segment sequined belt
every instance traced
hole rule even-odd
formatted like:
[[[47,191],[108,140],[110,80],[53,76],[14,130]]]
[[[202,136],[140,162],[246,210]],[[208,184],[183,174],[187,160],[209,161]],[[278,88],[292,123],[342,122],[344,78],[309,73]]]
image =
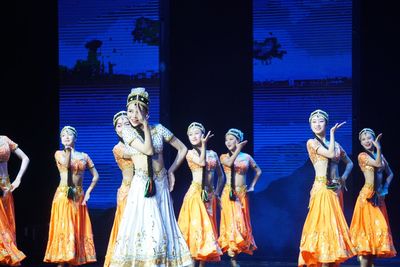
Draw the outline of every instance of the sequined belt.
[[[10,181],[8,176],[4,176],[6,177],[0,177],[0,187],[4,189],[11,189],[11,186]]]
[[[132,181],[133,180],[127,179],[123,179],[122,181],[122,185],[125,186],[129,187],[131,185]]]
[[[157,178],[165,176],[167,174],[167,170],[164,168],[159,171],[153,171],[154,178],[155,177]],[[148,171],[147,169],[137,168],[135,170],[135,175],[136,173],[142,176],[147,176],[147,177],[149,176]]]
[[[363,188],[367,188],[371,190],[374,190],[374,184],[370,183],[365,183],[363,187]]]
[[[201,183],[194,181],[192,181],[191,185],[197,189],[201,190],[202,188],[202,187]],[[207,190],[208,193],[214,193],[214,188],[211,187],[211,188],[206,187],[210,190]]]
[[[240,186],[236,186],[235,192],[236,191],[238,193],[247,192],[247,185],[242,185]],[[231,185],[229,184],[225,184],[224,189],[225,190],[229,190],[231,189]]]
[[[317,182],[326,183],[327,181],[327,177],[325,176],[316,176],[315,178],[315,182]]]
[[[57,190],[60,192],[67,193],[69,188],[69,186],[65,185],[62,185],[58,186]],[[83,190],[82,186],[76,186],[74,187],[73,187],[76,191],[77,194],[82,194]]]

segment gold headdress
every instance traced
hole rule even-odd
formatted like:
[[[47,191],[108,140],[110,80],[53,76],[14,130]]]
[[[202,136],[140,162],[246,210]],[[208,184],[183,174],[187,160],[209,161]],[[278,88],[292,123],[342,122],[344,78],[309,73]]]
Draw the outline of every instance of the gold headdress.
[[[238,129],[234,128],[229,129],[228,131],[225,135],[225,136],[228,135],[232,135],[236,137],[239,141],[240,142],[244,141],[243,140],[243,136],[244,136],[243,132]]]
[[[127,107],[132,103],[138,103],[144,106],[148,109],[149,107],[149,95],[145,88],[141,87],[131,88],[131,93],[128,95],[127,100]]]
[[[317,115],[322,117],[326,120],[327,124],[329,121],[329,117],[328,113],[322,110],[318,109],[312,112],[311,113],[309,117],[309,123],[311,123],[312,118]]]
[[[189,133],[189,131],[193,128],[199,129],[203,134],[205,134],[205,130],[204,126],[200,123],[197,122],[193,122],[188,126],[187,133]]]

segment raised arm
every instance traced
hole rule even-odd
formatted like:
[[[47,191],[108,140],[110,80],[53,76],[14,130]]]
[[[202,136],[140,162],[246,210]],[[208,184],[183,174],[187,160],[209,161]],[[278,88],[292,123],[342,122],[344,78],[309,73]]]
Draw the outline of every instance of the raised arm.
[[[229,167],[231,167],[243,148],[247,143],[249,141],[245,140],[236,145],[236,149],[232,155],[230,156],[225,157],[221,163],[226,166]]]
[[[330,159],[334,158],[335,154],[335,131],[347,122],[343,122],[341,123],[336,123],[330,130],[330,135],[329,146],[327,150],[325,147],[321,146],[317,149],[316,153]]]
[[[144,142],[143,142],[139,139],[139,135],[135,129],[132,128],[134,127],[129,126],[125,126],[122,131],[122,136],[125,143],[138,151],[146,155],[151,156],[153,155],[154,151],[153,149],[149,126],[146,123],[146,127],[144,124]]]
[[[368,165],[378,168],[382,167],[382,163],[381,150],[380,140],[382,136],[382,134],[379,134],[373,142],[372,140],[372,142],[376,149],[376,158],[369,158],[368,161]]]
[[[122,132],[122,136],[124,143],[134,148],[145,155],[152,156],[154,152],[150,130],[150,127],[148,123],[148,117],[143,109],[140,105],[136,103],[135,106],[138,110],[138,121],[142,124],[143,128],[144,138],[144,143],[139,138],[139,133],[131,126],[124,126]]]

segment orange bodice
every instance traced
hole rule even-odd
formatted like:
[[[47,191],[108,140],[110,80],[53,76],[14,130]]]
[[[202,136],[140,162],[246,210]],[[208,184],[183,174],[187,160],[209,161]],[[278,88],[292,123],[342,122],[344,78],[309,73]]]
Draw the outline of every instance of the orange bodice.
[[[369,160],[372,158],[365,152],[361,152],[358,157],[358,162],[361,170],[364,172],[367,170],[372,171],[374,171],[374,167],[370,165],[369,164]],[[376,172],[380,172],[384,170],[386,166],[386,162],[384,159],[383,155],[381,155],[382,161],[382,166],[376,170],[378,171]]]
[[[207,150],[206,153],[206,170],[209,171],[213,171],[216,169],[218,162],[218,158],[217,154],[213,151],[211,150]],[[202,166],[201,166],[193,161],[193,156],[195,155],[199,156],[195,150],[189,150],[186,156],[186,157],[189,167],[192,172],[195,171],[202,170]]]
[[[318,155],[317,151],[320,146],[323,146],[315,139],[309,139],[307,143],[307,149],[310,159],[313,164],[318,161],[326,161],[329,159],[319,154]],[[332,161],[337,163],[343,158],[347,155],[344,149],[336,142],[335,143],[334,154],[335,152],[334,158],[331,159]]]
[[[234,165],[235,173],[243,175],[244,174],[246,174],[250,166],[254,168],[256,167],[256,164],[253,158],[249,155],[245,153],[240,153],[237,157],[234,162]],[[231,173],[231,168],[224,165],[223,166],[224,171],[227,175]],[[220,159],[221,163],[230,155],[228,153],[220,155]]]
[[[86,153],[74,151],[75,152],[71,152],[71,169],[73,174],[76,175],[82,175],[86,169],[86,168],[90,168],[94,167],[94,163]],[[60,172],[67,172],[68,168],[66,154],[64,151],[60,150],[55,152],[55,158],[57,165],[58,168]]]
[[[113,151],[114,157],[117,163],[119,168],[123,171],[127,169],[133,169],[134,166],[133,161],[131,158],[125,158],[125,156],[130,153],[128,151],[129,148],[122,143],[120,141],[118,144],[114,146]]]

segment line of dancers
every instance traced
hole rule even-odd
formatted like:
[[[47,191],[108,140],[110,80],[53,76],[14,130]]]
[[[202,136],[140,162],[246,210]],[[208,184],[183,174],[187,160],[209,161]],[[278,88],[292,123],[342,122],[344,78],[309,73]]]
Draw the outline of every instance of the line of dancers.
[[[190,150],[170,131],[161,124],[149,125],[149,94],[143,87],[133,88],[127,99],[127,110],[116,113],[113,118],[113,124],[119,141],[113,148],[114,157],[122,173],[122,182],[117,194],[117,207],[104,262],[105,267],[112,266],[205,266],[207,262],[217,262],[225,252],[229,256],[231,266],[238,266],[237,257],[240,253],[252,254],[257,248],[253,237],[247,192],[252,192],[262,172],[252,157],[241,151],[247,142],[239,129],[229,129],[225,135],[225,144],[229,152],[219,156],[207,147],[208,141],[214,136],[200,122],[192,122],[187,129],[188,138],[192,146]],[[393,174],[386,159],[381,155],[380,135],[376,136],[372,129],[366,128],[359,133],[359,139],[365,151],[359,154],[358,161],[365,178],[365,184],[358,197],[350,227],[349,228],[343,214],[343,190],[345,182],[353,167],[353,163],[344,150],[335,139],[335,132],[345,123],[335,124],[330,130],[330,139],[325,138],[329,115],[321,109],[310,113],[309,122],[315,138],[307,140],[307,149],[315,170],[315,180],[310,194],[309,209],[301,236],[298,266],[335,266],[358,254],[361,266],[372,266],[375,257],[394,257],[396,253],[393,243],[384,199],[393,178]],[[74,149],[78,134],[73,126],[65,126],[61,131],[60,136],[64,149],[56,151],[54,156],[60,175],[60,182],[53,199],[48,239],[44,262],[75,266],[97,261],[90,218],[86,204],[99,179],[99,175],[89,155]],[[19,185],[30,160],[15,143],[5,136],[0,136],[0,176],[1,180],[0,223],[0,264],[18,266],[25,257],[16,245],[14,211],[12,193]],[[184,198],[177,221],[174,211],[170,192],[174,189],[175,179],[174,173],[186,158],[192,174],[192,182]],[[6,166],[12,151],[23,161],[17,176],[11,185]],[[164,164],[163,149],[166,142],[177,150],[177,155],[168,170]],[[82,186],[83,174],[87,168],[92,175],[92,182],[84,193]],[[250,167],[255,172],[251,182],[247,186],[247,174]],[[347,166],[341,176],[338,167],[340,160]],[[217,206],[221,206],[219,232],[217,225]]]
[[[354,210],[350,228],[348,226],[343,213],[343,195],[342,191],[345,186],[345,182],[353,166],[347,154],[335,139],[335,133],[345,122],[335,124],[330,130],[330,140],[326,139],[326,131],[329,120],[328,114],[322,110],[315,110],[310,114],[309,121],[314,138],[307,141],[307,150],[315,171],[315,179],[310,193],[309,210],[302,230],[298,266],[336,266],[357,254],[361,267],[368,267],[373,266],[373,260],[377,257],[394,257],[396,253],[393,242],[384,199],[388,192],[389,185],[394,177],[388,163],[381,153],[380,139],[382,134],[376,136],[373,130],[369,128],[362,129],[359,134],[359,139],[364,151],[359,154],[358,163],[364,175],[365,183],[359,194]],[[340,177],[338,166],[340,159],[347,164],[344,172]],[[385,171],[387,175],[385,182],[383,174]]]

